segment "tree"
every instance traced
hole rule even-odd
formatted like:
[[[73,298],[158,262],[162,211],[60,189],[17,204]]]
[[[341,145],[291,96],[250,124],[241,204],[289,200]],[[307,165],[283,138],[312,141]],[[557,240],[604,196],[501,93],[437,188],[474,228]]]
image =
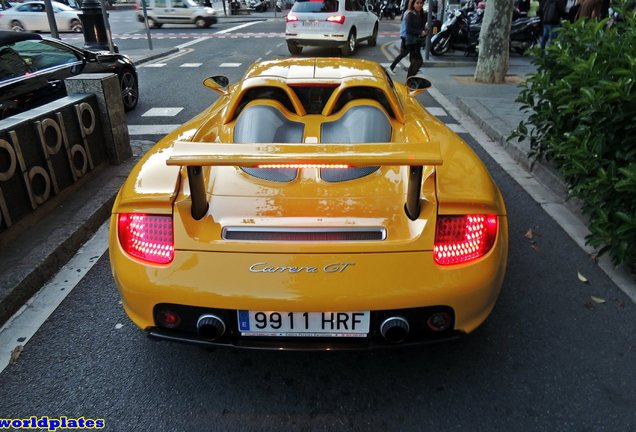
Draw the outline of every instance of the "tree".
[[[474,76],[474,79],[479,82],[490,83],[502,83],[505,79],[509,64],[509,43],[513,6],[513,0],[489,0],[485,9],[482,27],[479,38],[479,52],[477,65]]]

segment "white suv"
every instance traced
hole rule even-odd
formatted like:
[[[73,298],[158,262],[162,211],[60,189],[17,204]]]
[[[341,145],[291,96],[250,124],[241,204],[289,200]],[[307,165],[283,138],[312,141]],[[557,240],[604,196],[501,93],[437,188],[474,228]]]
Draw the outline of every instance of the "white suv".
[[[158,28],[167,23],[174,24],[194,24],[200,28],[208,27],[217,22],[216,12],[213,8],[201,6],[192,0],[145,0],[149,27],[154,28]],[[137,17],[140,22],[144,22],[144,18],[141,0],[137,0],[135,6],[137,10]]]
[[[286,19],[286,38],[290,54],[300,54],[303,46],[316,46],[339,47],[343,55],[350,55],[355,51],[358,41],[367,40],[370,46],[375,46],[377,42],[378,30],[378,18],[362,0],[296,0]]]

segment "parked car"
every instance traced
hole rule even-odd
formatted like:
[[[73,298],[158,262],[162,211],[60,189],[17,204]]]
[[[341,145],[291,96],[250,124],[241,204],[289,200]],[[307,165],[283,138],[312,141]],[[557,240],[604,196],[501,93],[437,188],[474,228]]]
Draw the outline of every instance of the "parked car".
[[[135,108],[139,98],[138,78],[135,66],[126,55],[90,51],[78,48],[58,40],[31,33],[18,33],[10,31],[0,31],[0,119],[41,105],[66,95],[63,79],[82,73],[101,72],[110,72],[118,74],[124,107],[127,111]]]
[[[241,81],[230,86],[227,76],[213,76],[203,84],[222,95],[214,104],[157,143],[133,169],[118,194],[111,215],[109,241],[110,264],[125,310],[132,321],[154,338],[202,344],[258,348],[326,349],[363,348],[416,344],[453,339],[475,330],[490,314],[502,286],[507,262],[508,237],[506,211],[502,196],[481,160],[460,137],[422,107],[416,97],[432,84],[423,77],[410,77],[405,84],[394,83],[381,65],[366,60],[331,58],[293,58],[252,64]]]
[[[303,46],[317,46],[336,47],[340,48],[343,57],[354,53],[360,41],[368,40],[369,46],[376,46],[379,26],[377,17],[362,0],[296,0],[286,18],[286,40],[290,54],[301,54]]]
[[[7,29],[15,31],[46,32],[50,32],[50,28],[44,1],[30,1],[24,3],[18,4],[11,8],[0,12],[0,29]],[[82,24],[76,9],[74,9],[64,4],[53,1],[52,5],[54,12],[56,23],[59,31],[82,32]]]
[[[199,28],[205,28],[217,23],[217,19],[216,12],[213,8],[200,5],[193,0],[145,0],[149,28],[159,28],[165,24],[194,24]],[[144,22],[144,15],[141,0],[137,0],[136,5],[138,22]]]

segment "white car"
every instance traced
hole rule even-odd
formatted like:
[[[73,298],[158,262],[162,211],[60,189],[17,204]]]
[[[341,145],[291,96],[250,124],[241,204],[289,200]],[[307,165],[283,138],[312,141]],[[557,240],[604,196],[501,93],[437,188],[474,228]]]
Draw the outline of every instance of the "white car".
[[[0,29],[7,29],[15,31],[46,32],[50,32],[49,22],[46,12],[44,1],[31,1],[19,4],[11,8],[0,12]],[[53,1],[52,5],[58,30],[62,31],[83,32],[82,24],[76,10],[64,4]]]
[[[351,55],[355,50],[359,41],[367,40],[370,47],[377,44],[378,28],[378,18],[362,0],[296,0],[286,19],[286,40],[290,54],[300,54],[304,46],[316,46],[337,47],[341,49],[342,55]]]
[[[205,28],[216,23],[217,21],[216,11],[210,7],[201,6],[193,0],[145,0],[147,18],[149,28],[159,28],[164,24],[194,24],[199,28]],[[139,22],[144,22],[144,15],[141,0],[137,0],[135,6],[137,10],[137,17]]]

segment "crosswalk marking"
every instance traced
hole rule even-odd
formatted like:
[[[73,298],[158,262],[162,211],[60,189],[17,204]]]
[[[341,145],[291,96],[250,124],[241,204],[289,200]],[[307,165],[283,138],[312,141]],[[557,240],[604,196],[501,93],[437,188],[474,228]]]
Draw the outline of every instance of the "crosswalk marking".
[[[161,108],[152,108],[144,113],[141,117],[167,117],[176,116],[179,112],[183,110],[183,107],[163,107]]]
[[[431,114],[438,117],[441,116],[446,116],[448,115],[446,111],[442,108],[438,107],[427,107],[426,110]]]
[[[162,124],[158,125],[128,125],[129,136],[148,135],[165,135],[171,132],[180,126],[180,124]]]

